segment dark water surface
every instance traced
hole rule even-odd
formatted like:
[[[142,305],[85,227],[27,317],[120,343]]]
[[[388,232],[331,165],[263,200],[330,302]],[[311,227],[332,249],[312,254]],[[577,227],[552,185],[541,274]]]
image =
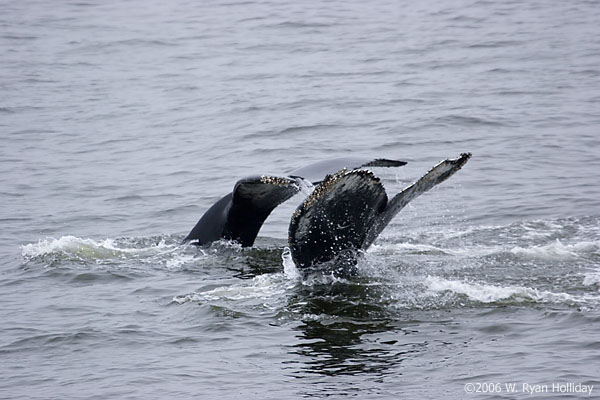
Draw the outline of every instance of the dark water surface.
[[[414,2],[148,1],[0,2],[0,238],[0,399],[257,398],[525,398],[523,383],[548,385],[550,392],[533,395],[539,398],[586,397],[580,393],[552,393],[552,383],[595,385],[590,398],[600,397],[600,3],[593,1],[455,1],[420,4]],[[204,211],[243,175],[286,172],[318,160],[351,154],[407,160],[405,168],[375,170],[393,195],[440,160],[466,151],[475,155],[461,172],[402,211],[359,263],[360,275],[350,280],[321,275],[300,279],[284,248],[290,215],[301,198],[295,198],[272,214],[252,250],[221,242],[205,250],[178,245]],[[470,384],[501,383],[501,392],[468,394]],[[516,383],[517,393],[507,393],[505,383]]]

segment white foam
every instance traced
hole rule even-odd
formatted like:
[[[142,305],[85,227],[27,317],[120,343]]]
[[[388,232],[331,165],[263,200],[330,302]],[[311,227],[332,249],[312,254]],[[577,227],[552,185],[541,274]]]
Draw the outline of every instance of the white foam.
[[[582,255],[597,251],[600,249],[600,241],[588,241],[571,244],[564,244],[558,239],[554,242],[546,245],[534,246],[525,248],[517,246],[512,248],[510,252],[516,255],[535,258],[548,259],[567,259],[576,258]]]
[[[29,260],[51,256],[57,256],[82,261],[99,263],[109,260],[133,259],[155,263],[157,259],[164,260],[169,268],[175,268],[189,261],[194,256],[172,253],[185,249],[175,244],[167,244],[163,238],[157,243],[139,245],[139,241],[124,239],[118,240],[109,238],[102,240],[86,239],[73,236],[64,236],[60,238],[47,238],[34,243],[21,246],[21,252],[24,259]]]
[[[449,251],[432,245],[424,244],[402,243],[396,243],[394,244],[387,244],[383,245],[373,244],[367,251],[367,253],[380,254],[392,254],[398,251],[404,252],[417,253],[446,253]]]
[[[589,272],[584,275],[584,278],[582,284],[585,286],[590,286],[597,285],[600,291],[600,271],[595,271],[593,272]]]
[[[290,249],[287,247],[285,247],[282,253],[282,260],[284,268],[284,273],[287,278],[290,279],[296,280],[301,278],[301,275],[294,263],[292,258]]]
[[[399,252],[411,255],[439,255],[463,257],[482,257],[501,253],[507,251],[500,246],[467,246],[452,248],[445,248],[428,244],[412,243],[395,243],[391,244],[372,245],[367,252],[375,254],[389,255],[394,254]]]
[[[287,279],[285,275],[280,273],[258,275],[250,280],[245,280],[238,284],[227,285],[221,286],[211,290],[183,295],[174,297],[172,301],[181,304],[191,302],[206,302],[210,303],[219,302],[234,302],[259,300],[261,304],[267,307],[273,301],[281,301],[286,299],[286,295],[296,284]]]
[[[466,282],[455,280],[448,280],[440,277],[428,276],[425,281],[425,283],[429,290],[436,292],[450,291],[459,294],[465,295],[473,300],[485,303],[489,303],[507,299],[514,296],[519,297],[530,297],[531,289],[519,287],[499,287],[490,285]]]
[[[104,241],[98,242],[92,239],[84,239],[73,236],[64,236],[58,239],[54,238],[48,238],[44,240],[39,240],[38,243],[34,243],[21,246],[22,256],[27,259],[31,259],[41,257],[55,253],[67,253],[75,255],[83,255],[87,253],[93,253],[95,256],[104,258],[117,255],[118,252],[123,251],[115,248],[113,239],[105,239]]]
[[[197,292],[180,296],[174,296],[173,301],[180,304],[191,302],[241,301],[256,300],[266,301],[262,304],[268,307],[269,302],[275,299],[279,301],[286,298],[286,294],[295,286],[302,276],[295,265],[292,259],[290,249],[286,247],[282,254],[282,261],[284,269],[283,273],[264,274],[256,276],[250,280],[244,280],[238,284],[226,285],[210,290],[202,292]]]
[[[166,261],[166,266],[168,269],[175,270],[179,270],[185,265],[189,263],[196,263],[197,261],[197,257],[193,255],[178,255]]]
[[[471,300],[486,303],[491,303],[511,299],[519,299],[527,301],[558,303],[572,303],[579,304],[591,302],[596,303],[600,302],[600,297],[587,295],[578,296],[565,293],[555,293],[548,291],[540,290],[533,288],[517,286],[497,286],[486,284],[453,280],[432,276],[428,276],[425,281],[426,285],[429,290],[436,292],[443,292],[448,291],[466,296]]]
[[[600,251],[600,241],[586,241],[570,244],[564,244],[558,239],[551,243],[526,247],[516,246],[512,247],[476,245],[448,248],[427,244],[417,243],[391,243],[375,244],[371,246],[367,252],[372,254],[389,255],[397,253],[403,253],[411,255],[420,255],[425,254],[453,256],[470,258],[490,256],[505,253],[510,253],[516,256],[531,259],[556,260],[568,260],[586,256]]]

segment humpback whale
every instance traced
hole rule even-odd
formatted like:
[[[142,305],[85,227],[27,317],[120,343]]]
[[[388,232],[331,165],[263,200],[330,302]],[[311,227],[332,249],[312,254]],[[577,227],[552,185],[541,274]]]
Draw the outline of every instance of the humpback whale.
[[[326,160],[280,175],[250,176],[237,181],[232,192],[223,197],[207,210],[184,240],[200,245],[206,245],[221,239],[238,241],[244,247],[252,246],[262,225],[273,209],[299,192],[303,183],[308,182],[315,185],[313,192],[298,206],[291,218],[288,233],[289,246],[292,258],[297,267],[304,271],[332,262],[341,264],[342,272],[351,272],[356,260],[357,252],[368,248],[400,210],[412,200],[447,179],[464,166],[472,154],[464,152],[457,158],[444,160],[434,166],[423,176],[390,199],[379,179],[367,168],[372,167],[397,167],[407,164],[403,161],[355,157]]]
[[[221,239],[238,241],[244,248],[252,246],[262,225],[274,208],[300,192],[302,181],[317,185],[327,176],[343,169],[354,169],[368,167],[397,167],[407,164],[403,161],[357,157],[346,157],[322,161],[294,170],[283,176],[266,175],[245,177],[236,182],[232,192],[224,196],[208,209],[185,239],[184,242],[194,241],[195,244],[206,245]]]

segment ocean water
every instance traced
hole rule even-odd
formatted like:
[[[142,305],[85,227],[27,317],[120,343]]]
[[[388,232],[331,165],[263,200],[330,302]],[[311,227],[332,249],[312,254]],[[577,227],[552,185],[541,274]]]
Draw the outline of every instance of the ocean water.
[[[578,0],[565,2],[456,0],[420,3],[404,1],[126,1],[1,1],[0,35],[0,399],[361,398],[600,398],[600,3]],[[273,212],[251,250],[224,241],[204,249],[179,244],[205,210],[246,174],[283,173],[326,158],[353,155],[394,158],[408,161],[406,167],[374,170],[392,196],[441,160],[468,151],[474,156],[453,178],[409,204],[392,222],[359,263],[360,275],[346,279],[325,275],[300,278],[285,248],[290,215],[302,199],[297,196]],[[575,391],[577,385],[594,386],[590,395]]]

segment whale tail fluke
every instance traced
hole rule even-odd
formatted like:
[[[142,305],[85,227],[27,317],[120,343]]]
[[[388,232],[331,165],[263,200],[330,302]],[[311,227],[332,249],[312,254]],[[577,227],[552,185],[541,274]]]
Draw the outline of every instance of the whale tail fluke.
[[[405,161],[351,157],[325,160],[291,172],[285,176],[262,175],[241,179],[235,185],[233,191],[216,202],[201,218],[183,242],[205,245],[221,239],[238,241],[243,247],[252,246],[262,225],[273,209],[299,192],[304,185],[313,183],[317,185],[314,190],[294,212],[289,227],[289,242],[292,258],[297,266],[305,270],[317,265],[327,264],[344,265],[343,270],[352,271],[345,266],[354,265],[356,252],[367,249],[376,239],[398,212],[412,200],[447,179],[460,169],[471,157],[471,153],[463,153],[460,157],[441,161],[422,177],[388,201],[388,197],[379,179],[370,171],[362,168],[375,167],[395,167],[406,165]]]
[[[366,228],[375,223],[380,213],[385,209],[387,202],[387,195],[379,179],[367,170],[356,170],[348,171],[344,169],[335,174],[328,176],[296,210],[292,217],[289,228],[289,242],[292,258],[297,266],[301,268],[309,268],[313,265],[327,262],[348,251],[362,248],[368,232]]]
[[[321,182],[327,177],[345,169],[349,171],[362,168],[371,167],[398,167],[406,165],[406,161],[395,160],[380,158],[375,159],[364,157],[345,157],[341,158],[335,158],[317,162],[290,172],[288,176],[293,177],[300,177],[307,181],[317,184]]]
[[[216,202],[202,217],[184,240],[184,242],[194,241],[195,244],[204,245],[221,239],[238,241],[243,247],[252,246],[263,223],[276,206],[284,202],[300,191],[299,179],[267,175],[244,178],[236,182],[233,191]]]
[[[398,167],[406,165],[408,163],[405,161],[395,160],[379,158],[362,164],[361,167]]]
[[[418,180],[407,187],[391,199],[383,213],[381,213],[376,223],[372,225],[368,233],[365,248],[371,245],[394,217],[411,201],[417,197],[443,182],[463,167],[471,157],[471,153],[463,153],[457,158],[444,160],[437,164]]]
[[[412,200],[447,179],[460,169],[471,157],[471,153],[464,153],[458,158],[445,160],[437,164],[421,178],[388,201],[387,195],[379,179],[367,170],[343,170],[326,178],[316,187],[314,191],[297,209],[292,218],[289,229],[289,243],[292,257],[297,267],[306,270],[317,264],[330,263],[342,254],[345,260],[344,265],[354,265],[347,262],[348,257],[360,250],[366,250],[385,228],[396,214]],[[353,269],[345,267],[347,273]]]

